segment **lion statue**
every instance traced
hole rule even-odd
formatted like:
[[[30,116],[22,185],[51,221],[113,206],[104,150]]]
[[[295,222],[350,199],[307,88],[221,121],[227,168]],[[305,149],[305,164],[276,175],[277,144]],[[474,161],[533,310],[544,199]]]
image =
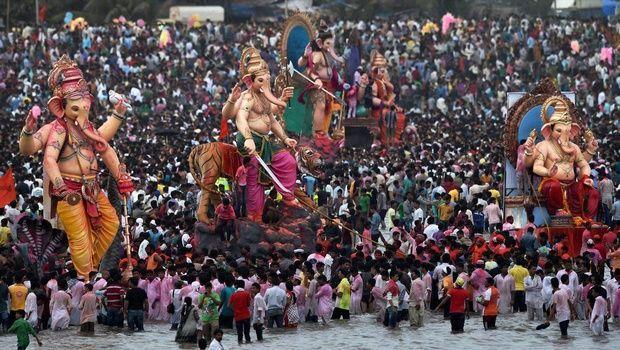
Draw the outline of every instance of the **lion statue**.
[[[236,171],[243,163],[243,158],[234,145],[220,142],[213,142],[199,145],[193,148],[189,155],[188,159],[190,171],[196,182],[202,191],[199,205],[197,211],[197,219],[201,222],[210,224],[210,220],[207,215],[209,204],[213,204],[215,206],[221,202],[220,194],[217,190],[215,184],[218,178],[223,177],[234,179]],[[309,147],[303,146],[298,146],[294,155],[297,162],[298,170],[302,173],[308,174],[318,178],[322,177],[322,162],[320,154]],[[308,197],[302,189],[298,187],[294,190],[294,195],[301,204],[307,208],[316,209],[316,206],[312,198]]]

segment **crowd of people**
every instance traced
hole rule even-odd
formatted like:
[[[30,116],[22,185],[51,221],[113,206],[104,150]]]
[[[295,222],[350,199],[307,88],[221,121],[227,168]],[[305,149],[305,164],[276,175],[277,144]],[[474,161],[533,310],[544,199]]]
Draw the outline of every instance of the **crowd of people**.
[[[243,246],[239,256],[227,250],[196,251],[193,246],[195,214],[199,189],[188,170],[187,156],[194,145],[218,140],[222,104],[237,81],[238,61],[242,49],[250,43],[259,48],[276,76],[281,26],[273,23],[218,24],[208,22],[197,28],[178,24],[166,27],[171,41],[160,43],[162,26],[142,26],[119,23],[73,31],[60,27],[39,28],[28,34],[17,28],[0,33],[0,99],[2,103],[0,133],[0,170],[14,169],[18,199],[0,211],[0,312],[3,330],[18,331],[19,347],[26,347],[32,328],[58,330],[79,324],[83,333],[93,332],[95,323],[143,331],[144,319],[169,322],[178,342],[197,342],[202,348],[221,349],[222,330],[236,329],[238,343],[251,342],[253,327],[256,341],[263,340],[263,327],[295,327],[304,322],[322,322],[371,312],[388,327],[396,327],[402,320],[423,328],[429,310],[442,309],[454,332],[462,332],[467,314],[481,314],[485,330],[501,326],[501,314],[527,311],[530,321],[558,320],[563,336],[571,319],[589,320],[595,335],[607,330],[608,319],[620,319],[620,247],[616,232],[620,224],[620,198],[614,184],[620,183],[618,148],[620,85],[617,56],[602,58],[600,50],[618,44],[620,24],[598,20],[586,21],[514,17],[465,20],[455,25],[445,34],[429,29],[428,20],[393,18],[362,22],[332,21],[329,29],[335,34],[336,48],[346,56],[355,44],[365,61],[373,48],[385,53],[400,105],[408,111],[408,129],[399,145],[361,150],[341,149],[322,180],[300,173],[300,184],[329,218],[316,233],[316,247],[258,252]],[[31,269],[15,247],[18,216],[40,217],[43,213],[41,157],[19,157],[17,145],[19,129],[32,105],[44,106],[49,96],[45,83],[51,63],[67,52],[85,73],[97,102],[91,118],[97,124],[105,120],[109,89],[129,95],[134,111],[112,141],[137,184],[131,203],[135,258],[134,277],[126,281],[119,268],[79,277],[65,253],[39,271]],[[510,91],[528,91],[545,76],[551,78],[562,91],[574,91],[583,122],[598,136],[600,149],[592,161],[593,179],[603,198],[599,220],[610,227],[600,235],[585,231],[580,255],[571,257],[566,240],[555,240],[529,220],[527,227],[515,230],[511,218],[501,216],[503,154],[500,140],[507,111],[506,94]],[[230,207],[242,208],[233,183],[222,180],[224,191],[230,192]]]

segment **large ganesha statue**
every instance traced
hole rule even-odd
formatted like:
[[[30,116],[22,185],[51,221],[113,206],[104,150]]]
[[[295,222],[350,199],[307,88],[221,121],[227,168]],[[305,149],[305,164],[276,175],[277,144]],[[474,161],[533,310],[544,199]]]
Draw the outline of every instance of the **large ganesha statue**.
[[[539,186],[539,192],[546,198],[546,208],[550,215],[555,215],[560,211],[569,213],[574,217],[580,217],[586,220],[592,220],[597,213],[599,198],[599,193],[593,186],[593,181],[590,177],[591,171],[588,161],[595,153],[597,146],[591,131],[587,130],[585,136],[587,144],[584,152],[573,142],[581,131],[580,126],[571,119],[566,99],[559,96],[551,96],[542,104],[541,117],[544,123],[540,131],[545,140],[535,144],[536,133],[532,132],[524,145],[524,162],[527,167],[531,167],[534,173],[543,178]],[[549,107],[553,107],[553,113],[548,118],[548,111]]]

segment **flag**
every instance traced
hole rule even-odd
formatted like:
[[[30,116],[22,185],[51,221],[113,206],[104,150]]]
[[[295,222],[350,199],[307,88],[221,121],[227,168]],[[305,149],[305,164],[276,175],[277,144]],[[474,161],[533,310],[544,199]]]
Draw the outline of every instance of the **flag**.
[[[4,176],[0,177],[0,208],[5,206],[16,199],[16,194],[15,183],[13,175],[13,171],[10,167]]]
[[[44,5],[40,6],[38,13],[39,22],[43,23],[45,20],[47,9],[47,8],[46,4],[42,4]]]
[[[219,135],[220,139],[220,140],[224,138],[229,135],[228,120],[222,116],[221,118],[220,129],[221,130]]]

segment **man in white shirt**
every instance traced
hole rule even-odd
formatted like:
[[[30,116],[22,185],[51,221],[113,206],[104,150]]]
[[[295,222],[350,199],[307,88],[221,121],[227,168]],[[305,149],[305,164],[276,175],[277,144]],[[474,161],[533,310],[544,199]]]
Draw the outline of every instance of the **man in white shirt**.
[[[434,217],[431,216],[427,218],[428,225],[424,230],[424,232],[423,232],[427,239],[432,238],[435,233],[439,231],[438,225],[434,223]]]
[[[256,333],[258,342],[263,340],[262,333],[266,318],[267,306],[263,297],[260,293],[261,286],[256,282],[252,284],[251,291],[253,297],[252,306],[252,314],[251,323]]]
[[[208,350],[224,350],[224,348],[222,344],[221,344],[223,336],[223,331],[220,329],[216,329],[213,334],[214,338],[210,344]]]
[[[414,208],[413,217],[413,222],[415,223],[416,220],[419,220],[421,224],[422,223],[424,222],[424,213],[420,206],[420,202],[416,200],[413,203]]]
[[[276,274],[272,274],[269,278],[272,286],[266,290],[264,298],[267,309],[267,327],[272,328],[275,321],[277,328],[283,327],[283,316],[286,303],[286,292],[279,287],[279,278]]]

